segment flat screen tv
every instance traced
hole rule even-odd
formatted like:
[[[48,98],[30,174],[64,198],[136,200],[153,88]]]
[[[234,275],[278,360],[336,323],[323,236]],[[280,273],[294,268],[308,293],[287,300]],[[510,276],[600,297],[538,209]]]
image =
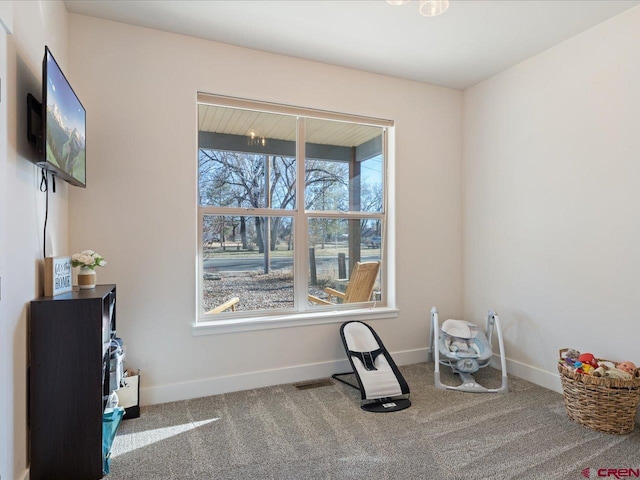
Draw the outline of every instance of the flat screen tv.
[[[86,187],[86,111],[47,46],[43,61],[43,96],[41,112],[42,130],[42,145],[37,164],[73,185]]]

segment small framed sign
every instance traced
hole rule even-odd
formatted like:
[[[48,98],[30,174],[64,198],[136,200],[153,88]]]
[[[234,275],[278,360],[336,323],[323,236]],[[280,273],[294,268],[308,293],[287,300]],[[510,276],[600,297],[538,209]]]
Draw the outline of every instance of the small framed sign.
[[[71,257],[46,257],[44,260],[44,296],[53,296],[72,291],[72,266]]]

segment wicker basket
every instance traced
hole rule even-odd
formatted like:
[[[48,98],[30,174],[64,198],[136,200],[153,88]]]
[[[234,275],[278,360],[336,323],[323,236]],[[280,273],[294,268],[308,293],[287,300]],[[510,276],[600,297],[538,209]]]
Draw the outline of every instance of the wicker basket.
[[[640,400],[640,369],[636,370],[634,378],[630,380],[620,380],[593,376],[576,372],[559,362],[558,367],[562,384],[565,405],[569,418],[582,425],[597,431],[613,434],[626,434],[634,430],[637,407]],[[559,351],[561,359],[563,352],[569,349],[563,349]],[[598,359],[599,362],[608,361],[604,359]]]

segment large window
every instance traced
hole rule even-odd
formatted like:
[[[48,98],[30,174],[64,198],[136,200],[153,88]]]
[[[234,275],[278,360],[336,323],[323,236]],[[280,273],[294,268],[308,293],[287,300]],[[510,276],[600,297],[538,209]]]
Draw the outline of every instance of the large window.
[[[384,307],[387,301],[386,228],[386,154],[388,121],[294,108],[200,94],[198,98],[198,236],[199,240],[198,309],[200,323],[333,311]]]

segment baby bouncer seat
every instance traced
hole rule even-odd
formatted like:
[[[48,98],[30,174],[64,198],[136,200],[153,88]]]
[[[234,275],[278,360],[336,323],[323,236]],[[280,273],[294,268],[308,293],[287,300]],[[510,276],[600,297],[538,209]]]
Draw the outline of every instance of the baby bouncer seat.
[[[381,413],[398,411],[408,408],[411,404],[409,397],[410,392],[409,387],[382,341],[373,328],[363,322],[357,321],[347,321],[341,326],[340,333],[345,350],[352,368],[352,372],[333,374],[332,378],[360,391],[361,395],[361,409],[370,412]],[[341,378],[348,375],[355,375],[357,386]]]
[[[437,307],[431,308],[430,340],[429,357],[435,363],[434,379],[436,388],[483,393],[506,393],[508,389],[508,383],[504,345],[500,321],[498,316],[493,310],[489,310],[486,323],[486,328],[484,332],[475,324],[461,320],[447,319],[440,328]],[[472,374],[489,365],[493,354],[491,345],[494,329],[497,333],[500,355],[502,382],[499,388],[486,388],[475,381]],[[439,368],[440,364],[451,367],[452,371],[460,376],[462,383],[458,386],[452,386],[441,383]]]

